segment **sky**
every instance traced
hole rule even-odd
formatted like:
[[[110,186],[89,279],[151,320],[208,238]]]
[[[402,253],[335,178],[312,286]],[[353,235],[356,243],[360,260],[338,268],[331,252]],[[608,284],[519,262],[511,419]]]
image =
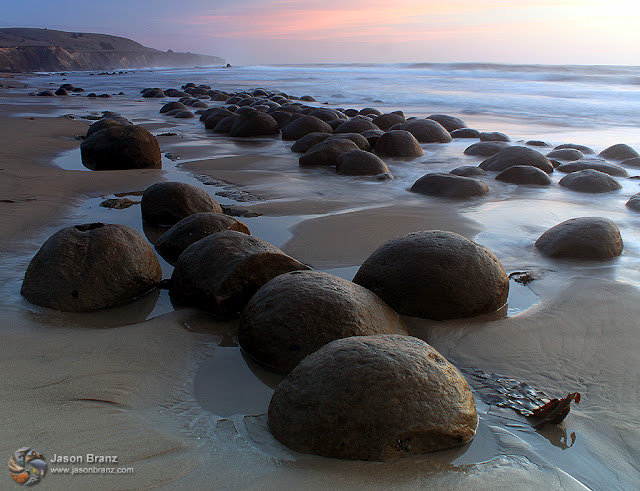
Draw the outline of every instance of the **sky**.
[[[236,65],[287,63],[402,62],[480,62],[572,64],[618,64],[637,65],[640,61],[640,0],[494,0],[487,2],[471,0],[296,0],[191,0],[184,2],[157,0],[111,0],[107,2],[67,0],[63,3],[49,0],[0,0],[0,27],[37,27],[82,32],[99,32],[131,38],[147,46],[163,50],[188,51],[219,56]]]

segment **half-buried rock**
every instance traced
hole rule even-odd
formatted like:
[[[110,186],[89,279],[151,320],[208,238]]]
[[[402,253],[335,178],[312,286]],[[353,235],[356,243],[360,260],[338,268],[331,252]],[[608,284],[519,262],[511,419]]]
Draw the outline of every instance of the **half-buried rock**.
[[[412,158],[424,155],[424,151],[417,139],[408,131],[404,130],[390,130],[381,135],[378,139],[375,145],[375,153],[381,156],[403,158]]]
[[[354,176],[373,176],[388,173],[389,171],[388,167],[379,157],[372,153],[364,150],[351,150],[338,156],[336,166],[336,170],[338,174]]]
[[[549,229],[536,241],[535,245],[544,255],[559,258],[594,259],[607,259],[619,256],[623,250],[623,242],[618,228],[614,222],[606,218],[598,217],[581,217],[567,220]]]
[[[243,223],[229,216],[223,214],[211,212],[195,213],[187,217],[178,222],[159,238],[154,244],[156,249],[164,259],[170,262],[175,262],[183,251],[192,244],[203,238],[215,233],[227,230],[233,230],[251,235],[248,227]]]
[[[489,190],[488,186],[483,182],[477,179],[452,174],[440,173],[431,173],[423,176],[416,181],[410,189],[410,191],[426,195],[453,198],[466,198],[486,195]]]
[[[287,255],[277,248],[263,240],[237,231],[223,231],[208,236],[188,247],[179,257],[170,282],[170,295],[173,301],[181,305],[199,307],[221,318],[233,318],[238,316],[249,300],[260,287],[276,276],[292,271],[309,269],[308,267]]]
[[[336,165],[339,156],[346,152],[360,149],[352,140],[339,138],[340,139],[328,139],[315,145],[299,158],[299,166],[304,167],[329,166]]]
[[[487,171],[502,171],[510,167],[517,165],[524,165],[536,167],[549,174],[553,172],[553,166],[549,160],[543,155],[535,150],[521,146],[509,146],[502,149],[490,157],[479,164],[480,168]]]
[[[154,184],[146,189],[141,200],[141,207],[142,219],[150,225],[159,226],[172,226],[184,218],[197,213],[206,212],[223,213],[220,205],[205,191],[197,187],[182,182],[164,182]]]
[[[548,174],[536,167],[516,165],[508,168],[503,171],[495,177],[496,180],[521,185],[550,185],[552,181]]]
[[[409,131],[416,139],[419,143],[448,143],[452,141],[452,138],[448,131],[439,123],[431,119],[413,119],[399,125],[394,126],[393,129]]]
[[[495,311],[506,304],[509,288],[508,277],[500,262],[490,250],[453,232],[433,230],[410,233],[395,238],[382,245],[362,264],[353,281],[374,292],[396,311],[405,315],[437,320],[469,317]]]
[[[269,428],[276,439],[295,451],[342,459],[381,461],[459,446],[471,440],[477,428],[477,414],[472,393],[466,381],[456,368],[426,342],[413,337],[397,335],[353,336],[331,342],[305,358],[277,387],[270,402],[268,414]]]
[[[95,132],[85,139],[80,145],[82,162],[84,166],[92,170],[112,170],[162,168],[160,148],[157,141],[151,133],[141,126],[117,124]]]
[[[361,286],[336,276],[317,271],[296,271],[278,276],[261,287],[251,299],[242,313],[239,334],[239,342],[242,348],[256,360],[279,372],[289,372],[305,357],[333,340],[353,336],[362,336],[378,334],[407,334],[407,329],[399,315],[374,294]]]
[[[153,249],[139,233],[127,226],[98,223],[89,223],[64,228],[48,238],[28,266],[20,293],[30,302],[44,307],[71,312],[90,312],[127,303],[152,290],[162,278],[161,268]]]
[[[591,169],[585,169],[568,174],[559,181],[560,185],[569,189],[580,192],[599,193],[612,192],[622,188],[621,184],[615,179],[606,173]]]

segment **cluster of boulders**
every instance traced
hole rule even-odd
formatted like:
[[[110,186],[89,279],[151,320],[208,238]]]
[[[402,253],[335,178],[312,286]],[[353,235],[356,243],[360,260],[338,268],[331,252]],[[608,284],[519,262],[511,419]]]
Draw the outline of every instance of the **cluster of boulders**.
[[[478,421],[472,393],[462,374],[426,342],[411,336],[402,316],[439,320],[473,317],[502,310],[507,302],[510,281],[498,258],[488,249],[453,232],[431,230],[401,235],[382,245],[365,260],[352,281],[314,270],[252,233],[244,223],[224,214],[219,204],[201,188],[178,182],[161,182],[146,188],[140,202],[142,219],[147,226],[162,229],[154,250],[174,267],[170,280],[162,281],[160,265],[151,245],[141,235],[124,225],[88,224],[65,228],[47,240],[28,267],[21,291],[27,300],[41,306],[73,312],[93,311],[130,302],[159,286],[168,287],[173,305],[199,308],[222,320],[238,319],[240,346],[249,356],[270,370],[287,375],[274,392],[268,411],[268,424],[275,438],[293,450],[330,457],[378,461],[462,445],[474,437]],[[354,176],[389,176],[389,169],[382,158],[407,159],[424,155],[423,143],[449,143],[455,138],[478,138],[464,153],[485,158],[478,166],[460,166],[447,173],[430,173],[417,180],[409,190],[421,194],[451,198],[483,196],[490,190],[484,179],[492,172],[496,180],[506,183],[549,186],[554,169],[568,173],[559,184],[575,191],[604,192],[621,188],[615,177],[629,177],[624,165],[640,165],[640,156],[627,145],[613,145],[594,158],[591,148],[565,143],[545,155],[529,147],[545,147],[545,142],[533,141],[513,146],[505,133],[473,130],[458,118],[438,113],[425,118],[406,118],[400,110],[385,114],[371,107],[358,110],[311,106],[312,96],[297,98],[267,90],[230,93],[191,83],[178,90],[143,89],[144,98],[179,97],[161,107],[160,113],[179,118],[194,118],[193,107],[207,129],[234,137],[282,136],[298,154],[300,167],[334,167],[338,174]],[[149,132],[113,112],[91,126],[81,146],[83,164],[92,169],[160,168],[161,160],[158,143]],[[540,236],[534,246],[547,257],[598,260],[621,255],[624,246],[617,225],[604,217],[580,217],[560,223]],[[627,204],[640,210],[640,192]],[[224,103],[209,109],[205,100]]]
[[[81,93],[85,92],[85,89],[80,87],[76,87],[68,83],[64,83],[57,89],[55,91],[50,89],[43,90],[39,92],[34,93],[30,94],[42,97],[50,97],[61,96],[78,95]],[[107,93],[99,94],[92,92],[88,93],[86,97],[91,98],[109,98],[112,96]],[[125,93],[121,92],[117,95],[122,95]]]

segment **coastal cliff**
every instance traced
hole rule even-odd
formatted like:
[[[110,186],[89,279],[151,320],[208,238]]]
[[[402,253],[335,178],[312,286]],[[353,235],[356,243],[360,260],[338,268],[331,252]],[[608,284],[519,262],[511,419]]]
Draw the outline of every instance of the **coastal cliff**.
[[[214,56],[168,51],[166,52],[146,47],[129,39],[104,34],[68,32],[45,29],[23,28],[1,28],[0,33],[0,72],[72,71],[77,70],[107,70],[156,67],[188,67],[210,65],[222,65],[226,63],[224,59]]]

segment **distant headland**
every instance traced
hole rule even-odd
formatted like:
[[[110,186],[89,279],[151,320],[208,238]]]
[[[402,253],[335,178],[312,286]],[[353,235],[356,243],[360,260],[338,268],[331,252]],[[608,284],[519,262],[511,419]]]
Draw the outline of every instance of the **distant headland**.
[[[92,33],[68,32],[48,29],[28,28],[0,28],[0,72],[72,71],[77,70],[104,70],[159,67],[189,67],[209,65],[225,65],[226,61],[220,57],[189,53],[156,50],[126,38],[104,34]]]

